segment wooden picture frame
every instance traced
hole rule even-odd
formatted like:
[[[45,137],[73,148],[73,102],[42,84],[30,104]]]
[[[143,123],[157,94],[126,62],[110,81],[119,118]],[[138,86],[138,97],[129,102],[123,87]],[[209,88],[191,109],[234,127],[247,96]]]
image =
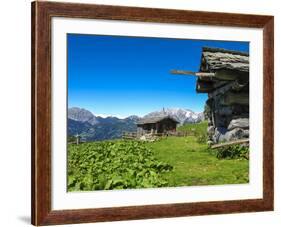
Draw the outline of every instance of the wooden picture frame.
[[[32,3],[32,202],[32,225],[46,225],[78,223],[156,218],[186,216],[246,212],[272,211],[274,205],[273,144],[274,128],[273,124],[274,114],[274,85],[273,81],[274,59],[274,16],[269,16],[223,13],[177,10],[142,8],[85,4],[45,2],[37,1]],[[263,34],[263,134],[263,199],[253,199],[226,201],[183,203],[121,207],[68,210],[51,210],[51,129],[52,125],[51,112],[51,39],[51,17],[84,18],[129,21],[154,22],[162,23],[183,24],[229,26],[252,28],[263,28]]]

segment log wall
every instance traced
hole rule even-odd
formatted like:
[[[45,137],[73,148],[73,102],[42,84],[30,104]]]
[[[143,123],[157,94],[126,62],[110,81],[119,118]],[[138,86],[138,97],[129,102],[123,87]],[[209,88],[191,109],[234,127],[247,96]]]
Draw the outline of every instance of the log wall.
[[[249,138],[249,84],[244,82],[243,87],[240,83],[240,90],[237,90],[237,86],[233,86],[233,81],[227,83],[222,87],[215,89],[208,93],[209,98],[206,103],[205,114],[206,119],[208,119],[208,133],[210,142],[215,143],[230,141],[241,139]]]

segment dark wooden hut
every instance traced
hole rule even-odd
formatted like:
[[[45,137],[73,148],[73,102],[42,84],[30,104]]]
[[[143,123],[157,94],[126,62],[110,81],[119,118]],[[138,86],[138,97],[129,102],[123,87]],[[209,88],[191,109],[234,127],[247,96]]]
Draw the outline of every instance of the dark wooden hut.
[[[150,117],[144,118],[137,123],[138,131],[139,134],[145,134],[149,133],[153,134],[162,133],[175,132],[176,130],[177,124],[179,124],[179,122],[170,116],[162,116],[158,117]]]
[[[210,140],[215,143],[240,139],[249,138],[249,54],[244,52],[235,51],[217,48],[204,47],[202,51],[200,68],[199,72],[193,72],[177,70],[173,70],[172,73],[181,74],[187,74],[197,76],[196,91],[199,93],[208,93],[208,99],[205,106],[205,118],[208,119],[208,132]]]

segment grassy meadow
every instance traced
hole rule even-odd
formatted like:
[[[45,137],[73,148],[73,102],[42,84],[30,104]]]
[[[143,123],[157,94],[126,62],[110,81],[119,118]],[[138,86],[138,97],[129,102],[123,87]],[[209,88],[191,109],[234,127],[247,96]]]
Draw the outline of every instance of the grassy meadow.
[[[239,184],[249,182],[249,161],[243,156],[238,156],[234,158],[218,158],[217,151],[210,150],[206,143],[206,131],[207,123],[203,122],[198,124],[191,124],[179,127],[178,130],[187,132],[187,136],[183,137],[178,137],[172,136],[163,138],[154,142],[146,142],[131,140],[118,140],[98,142],[83,143],[79,145],[71,144],[68,145],[68,190],[71,191],[105,190],[135,188],[169,187],[186,186],[207,185]]]
[[[219,159],[209,151],[207,145],[198,143],[196,136],[190,136],[188,137],[169,137],[163,140],[148,144],[146,145],[153,150],[155,156],[158,160],[167,162],[173,167],[173,171],[165,173],[165,177],[168,181],[168,186],[181,186],[210,185],[229,184],[248,183],[248,174],[249,164],[248,160],[240,159]]]

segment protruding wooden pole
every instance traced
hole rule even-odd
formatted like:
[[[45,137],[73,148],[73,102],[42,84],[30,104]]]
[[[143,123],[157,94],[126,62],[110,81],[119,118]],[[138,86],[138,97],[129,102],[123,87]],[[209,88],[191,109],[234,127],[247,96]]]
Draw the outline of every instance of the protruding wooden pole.
[[[171,70],[170,72],[171,74],[182,75],[187,75],[201,77],[214,77],[215,75],[215,73],[201,72],[195,72],[183,70]]]

